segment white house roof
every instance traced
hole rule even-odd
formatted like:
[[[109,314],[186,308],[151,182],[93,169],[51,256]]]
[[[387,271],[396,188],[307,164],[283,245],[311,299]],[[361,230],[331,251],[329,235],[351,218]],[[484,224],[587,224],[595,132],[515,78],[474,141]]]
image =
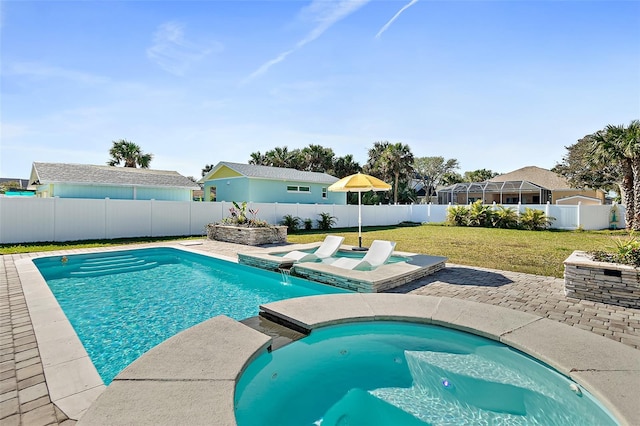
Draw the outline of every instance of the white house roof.
[[[33,162],[29,184],[46,184],[57,183],[80,184],[109,185],[128,185],[158,187],[166,187],[192,189],[201,189],[198,185],[189,179],[175,171],[154,170],[150,169],[78,164],[60,163],[49,163]]]
[[[208,180],[220,167],[225,166],[248,178],[257,178],[273,180],[317,183],[332,184],[340,179],[325,173],[302,171],[290,168],[275,167],[227,162],[219,162],[206,176],[201,179],[201,182]]]

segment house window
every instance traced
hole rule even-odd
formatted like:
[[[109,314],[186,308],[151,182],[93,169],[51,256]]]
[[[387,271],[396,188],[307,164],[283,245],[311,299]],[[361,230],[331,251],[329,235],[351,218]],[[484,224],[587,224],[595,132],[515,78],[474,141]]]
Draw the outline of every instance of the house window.
[[[322,198],[325,199],[327,198],[327,189],[328,188],[324,187],[322,189]]]
[[[310,193],[310,187],[306,186],[287,186],[287,191],[290,192],[301,192]]]

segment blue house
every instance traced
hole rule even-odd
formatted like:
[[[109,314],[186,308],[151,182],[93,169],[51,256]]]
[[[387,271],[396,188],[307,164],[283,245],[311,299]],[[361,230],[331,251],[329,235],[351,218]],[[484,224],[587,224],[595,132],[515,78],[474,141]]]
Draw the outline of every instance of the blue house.
[[[149,169],[79,164],[34,162],[32,168],[29,184],[36,188],[36,196],[45,198],[50,197],[68,198],[144,200],[191,201],[193,192],[200,189],[199,185],[188,178],[174,171],[155,170]]]
[[[346,193],[334,192],[329,192],[328,187],[339,179],[325,173],[301,171],[295,169],[226,162],[220,162],[205,176],[199,182],[204,184],[204,198],[208,201],[239,201],[270,203],[276,202],[282,203],[319,204],[346,204]]]

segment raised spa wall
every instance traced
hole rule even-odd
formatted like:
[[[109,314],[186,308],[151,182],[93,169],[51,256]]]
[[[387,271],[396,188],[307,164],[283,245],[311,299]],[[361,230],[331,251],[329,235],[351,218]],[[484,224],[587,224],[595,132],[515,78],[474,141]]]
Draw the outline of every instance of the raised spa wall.
[[[593,261],[587,253],[582,251],[574,251],[570,257],[566,259],[564,263],[565,267],[564,278],[565,295],[569,297],[631,308],[640,308],[640,271],[636,268],[626,265],[604,262]]]

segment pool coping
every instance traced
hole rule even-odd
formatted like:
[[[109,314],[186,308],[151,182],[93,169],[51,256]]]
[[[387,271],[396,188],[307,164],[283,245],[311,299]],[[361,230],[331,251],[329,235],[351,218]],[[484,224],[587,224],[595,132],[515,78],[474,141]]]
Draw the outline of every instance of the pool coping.
[[[635,398],[640,392],[640,353],[635,349],[595,334],[531,314],[492,305],[452,298],[401,294],[368,294],[354,293],[302,297],[267,304],[260,307],[262,313],[305,330],[349,322],[394,320],[438,325],[477,334],[509,345],[546,363],[572,379],[599,400],[622,425],[632,425],[640,416],[640,406]],[[79,424],[123,424],[135,419],[137,425],[189,423],[194,424],[209,423],[213,417],[219,425],[235,425],[234,402],[235,383],[246,366],[269,346],[271,338],[225,316],[218,316],[182,332],[154,348],[126,368],[99,397],[80,420]]]
[[[33,261],[38,258],[70,255],[111,252],[127,250],[137,250],[155,247],[172,248],[237,263],[236,259],[228,256],[195,250],[196,243],[187,241],[171,244],[113,247],[107,248],[63,250],[38,253],[34,256],[15,260],[15,264],[31,319],[39,351],[51,401],[72,420],[78,420],[106,388],[80,340]]]

